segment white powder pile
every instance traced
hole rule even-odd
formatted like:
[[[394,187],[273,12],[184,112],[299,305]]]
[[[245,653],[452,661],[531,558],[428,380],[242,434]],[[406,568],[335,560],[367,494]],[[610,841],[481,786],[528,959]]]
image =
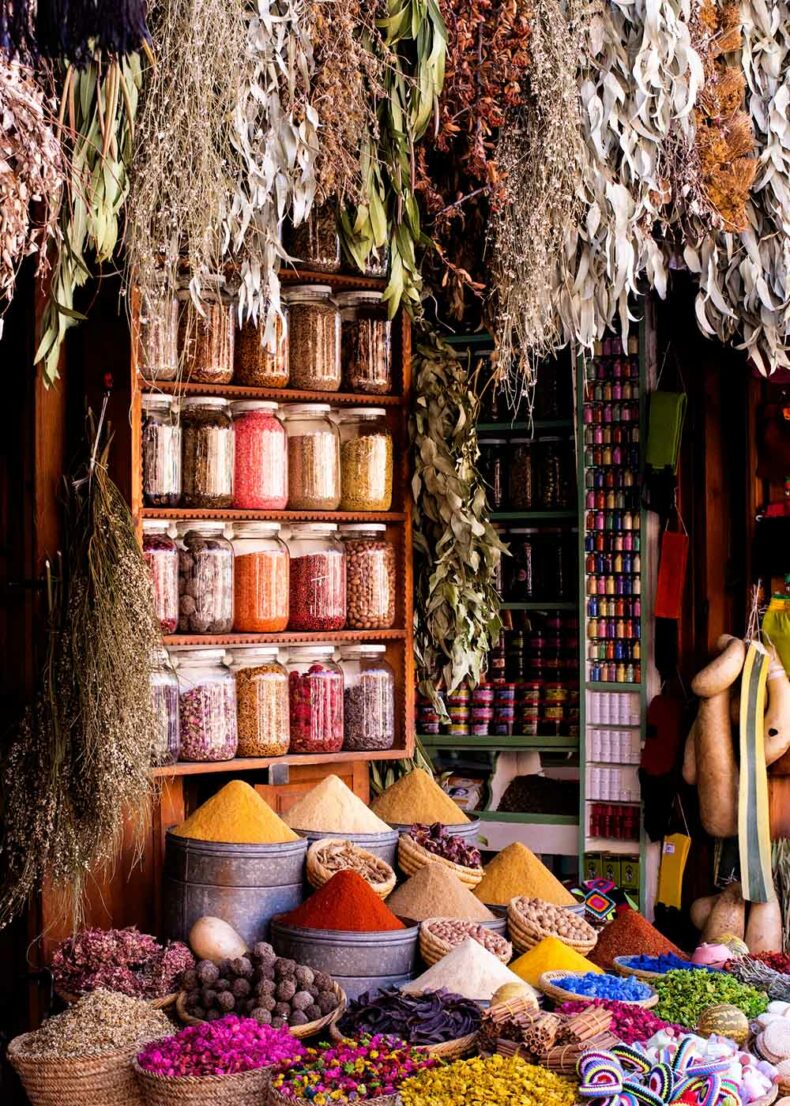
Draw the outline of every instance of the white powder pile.
[[[472,938],[467,938],[415,980],[401,986],[403,993],[416,994],[444,988],[452,992],[477,1001],[489,1001],[497,989],[507,983],[516,983],[523,986],[524,982],[504,965],[491,953]]]
[[[373,813],[336,775],[329,775],[300,800],[285,814],[284,819],[288,826],[295,830],[311,831],[332,834],[359,833],[391,833],[390,827]]]

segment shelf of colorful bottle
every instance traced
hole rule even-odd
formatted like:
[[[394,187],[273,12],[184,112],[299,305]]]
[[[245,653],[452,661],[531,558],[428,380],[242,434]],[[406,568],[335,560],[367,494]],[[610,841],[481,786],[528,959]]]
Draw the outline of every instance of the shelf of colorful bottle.
[[[585,684],[585,690],[595,691],[606,690],[604,691],[635,692],[640,691],[642,682],[634,683],[599,681],[587,681]],[[609,723],[588,723],[588,725],[593,725],[598,727],[609,726]],[[638,728],[632,727],[622,726],[618,728]]]
[[[277,510],[273,511],[245,510],[231,508],[207,509],[183,506],[170,508],[156,507],[142,507],[141,516],[146,519],[196,519],[224,520],[229,521],[260,520],[283,522],[314,521],[343,523],[348,522],[388,522],[397,523],[405,521],[405,513],[395,511],[379,512],[316,511],[294,510]]]
[[[325,764],[330,766],[338,764],[378,760],[392,760],[403,759],[408,753],[402,745],[397,748],[384,751],[370,751],[303,754],[295,753],[275,757],[249,758],[236,758],[225,761],[203,762],[178,762],[174,764],[151,769],[151,774],[156,777],[176,777],[211,774],[234,773],[263,770],[276,765],[303,766]]]
[[[517,420],[510,422],[478,422],[477,427],[478,435],[485,434],[497,434],[507,432],[521,432],[532,434],[543,431],[573,430],[574,424],[571,418],[565,419],[551,419]]]
[[[453,734],[418,734],[418,740],[427,748],[443,748],[474,749],[490,751],[576,751],[579,747],[579,738],[568,736],[498,735],[481,736],[468,734],[457,735]]]
[[[188,647],[192,648],[201,647],[213,648],[223,646],[233,647],[266,644],[301,644],[357,642],[388,642],[406,640],[406,631],[402,629],[356,630],[347,629],[334,631],[284,631],[277,633],[232,633],[218,635],[210,634],[197,635],[179,634],[167,635],[163,637],[163,644],[169,648]]]
[[[579,822],[578,814],[548,814],[513,812],[491,811],[479,811],[474,814],[483,822],[540,825],[577,826]]]
[[[211,384],[181,381],[159,382],[149,381],[141,377],[140,384],[142,391],[162,393],[178,396],[218,396],[228,399],[254,399],[275,401],[279,403],[303,403],[308,402],[325,403],[334,406],[366,406],[397,408],[404,403],[403,395],[375,395],[359,393],[335,392],[286,388],[272,388],[252,387],[230,384]]]
[[[529,600],[524,602],[508,601],[501,603],[500,609],[507,611],[569,611],[577,609],[577,602],[568,600],[556,601]]]
[[[489,517],[491,521],[555,521],[577,519],[577,511],[572,509],[560,509],[558,510],[501,511],[492,511]]]

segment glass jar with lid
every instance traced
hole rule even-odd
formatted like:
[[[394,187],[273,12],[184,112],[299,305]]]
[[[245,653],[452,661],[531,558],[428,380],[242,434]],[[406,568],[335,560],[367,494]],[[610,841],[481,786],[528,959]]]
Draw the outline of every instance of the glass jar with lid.
[[[150,572],[153,586],[153,598],[156,617],[159,621],[162,634],[173,634],[177,628],[179,613],[179,553],[175,542],[168,534],[168,522],[157,520],[144,520],[143,525],[143,555]]]
[[[304,285],[291,288],[285,296],[289,312],[289,344],[290,386],[295,389],[329,391],[338,391],[341,383],[341,327],[339,310],[332,296],[332,288],[327,285]]]
[[[395,741],[395,681],[392,669],[385,659],[386,646],[374,644],[344,645],[340,653],[344,684],[344,749],[350,751],[378,751],[392,748]]]
[[[285,237],[285,245],[288,252],[297,262],[309,270],[334,273],[341,270],[341,250],[335,206],[331,201],[320,205],[314,203],[309,214],[298,226],[287,225]]]
[[[337,526],[330,523],[308,523],[294,526],[289,540],[290,566],[290,598],[289,629],[296,631],[336,631],[344,628],[347,614],[346,567],[345,550],[337,538]]]
[[[534,442],[532,438],[521,437],[511,439],[508,493],[509,505],[512,510],[523,511],[532,509],[536,503],[536,484]]]
[[[236,682],[238,733],[238,757],[263,757],[284,755],[288,751],[290,741],[289,684],[287,671],[280,662],[277,646],[235,649],[231,651],[230,667]]]
[[[234,384],[250,387],[285,388],[289,381],[289,346],[288,313],[287,305],[282,303],[279,313],[273,313],[268,325],[262,320],[258,324],[249,319],[237,329],[234,359]]]
[[[288,500],[287,458],[287,442],[285,429],[278,415],[278,404],[270,401],[242,400],[232,404],[234,431],[234,468],[233,487],[235,508],[252,510],[283,510]]]
[[[329,416],[330,406],[323,404],[295,404],[283,408],[288,442],[288,506],[290,510],[336,510],[340,503],[341,488],[340,471],[340,441],[337,427]]]
[[[533,528],[515,528],[510,531],[510,548],[511,552],[510,585],[508,592],[508,599],[513,602],[525,602],[533,600],[539,596],[540,586],[538,577],[539,543],[539,532]]]
[[[233,376],[235,333],[235,308],[221,276],[203,277],[199,310],[188,288],[179,292],[180,307],[179,340],[182,354],[184,380],[192,383],[229,384]]]
[[[142,398],[142,427],[141,431],[143,486],[144,503],[149,506],[172,507],[179,505],[182,489],[182,435],[177,406],[170,396],[158,394],[144,394]]]
[[[164,280],[156,280],[150,290],[141,294],[136,326],[139,371],[146,380],[157,382],[172,381],[177,378],[179,365],[178,344],[179,302],[177,296],[167,290]]]
[[[167,650],[160,648],[155,651],[151,676],[151,697],[156,722],[152,745],[152,766],[162,766],[174,763],[179,759],[180,747],[179,685],[176,673]]]
[[[177,656],[181,750],[181,760],[203,762],[231,760],[235,757],[238,743],[236,689],[235,679],[224,663],[224,649],[196,649],[180,650]]]
[[[233,624],[233,575],[234,561],[232,544],[224,535],[225,524],[221,521],[203,520],[180,523],[178,527],[179,537],[179,634],[225,634],[231,631]]]
[[[538,441],[539,450],[537,501],[543,509],[552,510],[567,507],[570,501],[570,489],[568,481],[568,444],[557,437],[545,437]]]
[[[234,430],[227,399],[217,397],[193,397],[182,401],[183,470],[182,475],[182,504],[189,507],[216,509],[230,507],[233,502]]]
[[[492,439],[480,441],[481,464],[480,468],[487,487],[487,498],[489,506],[494,510],[499,510],[504,508],[506,501],[507,473],[508,469],[507,460],[507,439]]]
[[[233,548],[235,556],[234,573],[234,630],[242,632],[260,633],[281,632],[287,627],[289,619],[289,550],[280,537],[280,527],[278,523],[253,521],[237,523],[234,528]]]
[[[342,385],[345,391],[358,391],[370,394],[390,394],[393,388],[392,371],[392,324],[383,301],[383,293],[376,291],[355,291],[340,294],[335,297],[341,314],[341,353],[343,378]]]
[[[383,523],[346,524],[339,528],[346,556],[347,627],[357,629],[387,629],[393,626],[396,613],[396,561],[394,545],[386,539],[386,527]]]
[[[309,647],[291,648],[286,665],[289,677],[290,729],[290,751],[296,753],[327,753],[340,751],[343,745],[343,676],[340,668],[333,659],[334,649],[333,645],[314,645]]]
[[[393,441],[386,422],[386,411],[382,408],[356,408],[341,412],[339,425],[341,472],[341,490],[340,509],[346,511],[389,511],[392,501],[393,463]]]

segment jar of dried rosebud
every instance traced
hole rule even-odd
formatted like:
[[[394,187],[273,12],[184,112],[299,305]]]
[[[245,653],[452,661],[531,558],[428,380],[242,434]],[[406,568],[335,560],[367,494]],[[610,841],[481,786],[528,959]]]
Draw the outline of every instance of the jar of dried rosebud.
[[[289,750],[290,734],[288,673],[278,659],[278,647],[269,647],[232,649],[230,667],[236,681],[238,729],[238,755],[244,757],[263,757],[284,755]]]
[[[340,509],[346,511],[387,511],[391,507],[393,474],[393,442],[386,421],[386,411],[382,408],[356,408],[343,411],[339,416],[341,471],[341,492]]]
[[[354,291],[337,295],[336,300],[341,313],[341,339],[342,385],[344,391],[358,391],[370,394],[389,394],[392,390],[392,324],[383,301],[383,293],[376,291]]]
[[[142,425],[141,432],[143,483],[143,497],[147,506],[171,507],[178,506],[182,489],[182,438],[177,406],[169,395],[145,394],[142,398]]]
[[[177,658],[178,668],[181,759],[189,761],[220,761],[232,759],[236,753],[238,745],[236,683],[232,674],[223,663],[224,649],[189,649],[179,651]]]
[[[287,664],[289,683],[290,719],[290,751],[296,753],[326,753],[339,751],[343,744],[343,676],[340,668],[333,660],[334,647],[329,644],[290,649]]]
[[[340,630],[345,626],[347,613],[346,598],[346,556],[342,545],[337,539],[337,526],[330,523],[308,523],[294,526],[289,540],[290,566],[290,601],[289,630],[323,632]]]
[[[189,507],[215,509],[230,507],[233,501],[234,431],[227,400],[220,397],[193,397],[182,401],[183,472],[182,477],[182,503]]]
[[[288,475],[287,438],[283,424],[278,416],[278,403],[267,401],[244,400],[233,403],[232,410],[234,425],[234,506],[240,509],[259,510],[283,510],[288,498]]]
[[[396,560],[394,547],[386,537],[386,525],[377,523],[346,524],[340,527],[340,535],[346,554],[347,608],[347,627],[357,629],[386,629],[393,626],[396,612],[395,601]]]
[[[337,427],[329,417],[330,407],[325,404],[296,404],[283,407],[288,444],[288,509],[293,510],[336,510],[340,502],[340,447]]]
[[[184,634],[229,634],[233,624],[233,596],[234,564],[233,547],[224,535],[225,524],[221,521],[204,520],[179,523],[179,609],[178,632]]]
[[[179,759],[180,744],[179,687],[176,673],[167,650],[158,648],[154,654],[151,678],[151,693],[156,725],[152,742],[152,765],[161,766],[173,763]]]
[[[234,360],[234,383],[248,387],[285,388],[289,381],[289,340],[287,303],[283,302],[279,313],[273,314],[268,327],[262,322],[257,324],[248,320],[237,329]]]
[[[168,533],[168,523],[160,520],[144,520],[143,525],[143,554],[151,575],[153,586],[154,609],[163,634],[173,634],[178,624],[179,592],[179,559],[178,550],[175,542]]]
[[[279,536],[281,527],[277,523],[252,521],[237,523],[234,528],[233,548],[235,557],[234,572],[234,627],[236,631],[258,633],[281,632],[287,627],[289,619],[289,550]]]
[[[295,227],[291,224],[287,225],[285,236],[285,247],[293,259],[309,270],[320,272],[338,272],[341,267],[341,250],[335,205],[330,202],[313,206],[307,218]]]
[[[374,644],[344,645],[340,653],[344,682],[344,749],[351,751],[384,750],[392,748],[395,740],[395,681],[392,669],[385,659],[386,646]]]
[[[341,356],[340,352],[341,326],[339,310],[332,296],[332,288],[327,285],[304,285],[289,289],[286,296],[289,313],[289,344],[290,386],[295,389],[329,391],[338,391],[341,383]]]
[[[167,291],[164,280],[157,280],[150,291],[141,294],[139,310],[134,324],[138,341],[138,368],[143,377],[150,381],[172,381],[176,379],[179,365],[178,348],[179,302],[175,294]]]
[[[236,321],[234,305],[221,276],[209,276],[202,280],[200,310],[188,289],[180,289],[179,344],[182,352],[183,374],[185,380],[192,383],[229,384],[233,376]]]

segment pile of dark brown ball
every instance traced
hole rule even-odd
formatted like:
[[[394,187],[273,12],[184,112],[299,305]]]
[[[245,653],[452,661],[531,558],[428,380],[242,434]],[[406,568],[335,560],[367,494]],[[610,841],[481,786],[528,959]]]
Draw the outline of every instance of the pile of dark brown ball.
[[[231,1013],[255,1018],[259,1023],[276,1027],[307,1025],[332,1012],[339,1005],[332,979],[324,973],[286,958],[278,958],[270,944],[260,941],[248,955],[215,963],[209,960],[200,960],[195,969],[184,973],[183,986],[187,992],[185,1006],[187,1013],[194,1018],[213,1021]]]

